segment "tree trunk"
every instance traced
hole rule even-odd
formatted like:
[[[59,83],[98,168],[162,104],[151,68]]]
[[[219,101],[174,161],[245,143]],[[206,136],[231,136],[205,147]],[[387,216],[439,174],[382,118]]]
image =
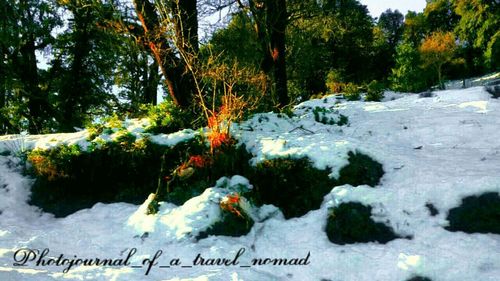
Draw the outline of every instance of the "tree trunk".
[[[160,21],[153,5],[148,0],[134,0],[135,9],[144,31],[150,49],[155,59],[158,64],[163,75],[171,97],[174,103],[182,107],[187,107],[191,104],[193,93],[195,92],[192,74],[187,71],[184,63],[177,57],[168,44],[168,39],[162,30]],[[190,40],[197,40],[197,33],[195,38],[193,29],[188,29],[187,33]],[[193,11],[182,13],[188,17],[188,22],[194,22]],[[192,0],[188,0],[186,5],[190,8],[192,4]],[[180,5],[178,9],[182,9],[185,5]],[[189,24],[182,21],[182,25]],[[178,30],[183,30],[176,25]]]
[[[444,84],[442,80],[442,65],[440,64],[439,63],[437,67],[438,81],[439,85],[439,89],[444,90]]]
[[[28,120],[28,129],[29,133],[34,134],[41,132],[43,125],[45,115],[44,113],[48,106],[47,98],[39,87],[39,79],[36,56],[35,52],[37,48],[35,44],[35,35],[29,29],[26,34],[22,34],[25,39],[19,48],[19,54],[13,56],[13,64],[16,68],[16,73],[23,87],[23,94],[27,99],[28,112],[25,116]],[[29,7],[25,1],[21,1],[20,4],[22,17],[21,22],[22,26],[28,27],[35,21]]]
[[[149,67],[145,66],[146,69],[147,67],[146,75],[143,76],[144,85],[143,87],[144,91],[144,95],[142,101],[142,103],[146,103],[154,105],[157,105],[157,88],[160,77],[158,71],[158,65],[156,61],[154,61]]]
[[[288,16],[287,15],[286,0],[268,0],[268,10],[267,8],[268,29],[270,32],[270,41],[274,70],[274,75],[276,87],[276,91],[279,103],[278,106],[281,108],[289,104],[289,100],[287,88],[286,58],[286,50],[285,46],[286,44],[285,34]]]
[[[81,115],[85,114],[88,104],[85,100],[85,96],[89,94],[87,85],[85,59],[88,57],[91,50],[90,34],[92,18],[91,10],[88,8],[83,11],[79,9],[72,11],[74,15],[74,24],[75,40],[71,50],[73,58],[67,78],[63,82],[61,90],[62,99],[64,104],[60,118],[60,129],[65,132],[71,132],[75,130],[74,128],[82,126]]]

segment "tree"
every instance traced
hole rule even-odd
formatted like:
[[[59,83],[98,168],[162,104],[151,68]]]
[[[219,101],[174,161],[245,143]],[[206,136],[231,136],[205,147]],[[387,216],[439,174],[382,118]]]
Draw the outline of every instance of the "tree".
[[[281,108],[289,104],[289,100],[287,82],[286,59],[286,30],[288,23],[287,0],[249,0],[247,6],[241,1],[236,1],[242,11],[249,10],[254,23],[258,41],[263,55],[260,66],[261,70],[268,74],[273,74],[275,91],[278,98],[278,107]]]
[[[397,46],[396,51],[395,60],[396,64],[392,71],[390,78],[391,84],[391,88],[397,91],[410,92],[418,92],[424,90],[427,86],[426,77],[425,73],[420,66],[421,64],[419,51],[412,42],[406,40]]]
[[[380,15],[377,25],[383,32],[386,35],[387,41],[391,49],[396,49],[395,48],[401,39],[403,34],[404,17],[398,10],[392,11],[390,8]]]
[[[409,10],[405,17],[404,26],[403,39],[408,42],[410,42],[415,45],[419,45],[425,36],[426,36],[427,32],[426,20],[423,13],[417,13]]]
[[[42,51],[51,45],[54,41],[51,31],[61,23],[55,12],[55,8],[52,1],[18,0],[20,1],[3,1],[1,6],[2,12],[0,39],[1,59],[1,72],[0,106],[2,106],[3,115],[8,117],[1,118],[0,131],[15,132],[26,129],[31,133],[41,132],[48,128],[53,110],[50,103],[46,83],[41,77],[42,72],[37,65],[37,53]]]
[[[144,39],[159,66],[167,85],[170,98],[178,105],[182,107],[187,107],[191,104],[193,95],[196,91],[194,84],[193,72],[189,71],[186,59],[195,59],[197,55],[198,45],[198,26],[196,0],[171,0],[159,1],[158,5],[154,5],[147,0],[134,0],[135,11],[144,31]],[[174,26],[175,36],[168,34],[169,24]]]
[[[493,70],[495,65],[498,66],[498,41],[500,37],[500,16],[500,4],[495,0],[452,0],[455,13],[461,17],[455,29],[455,32],[461,40],[465,42],[470,50],[469,54],[466,58],[468,67],[472,69],[472,74],[479,74],[489,69]]]
[[[450,0],[429,0],[424,10],[423,14],[425,18],[428,32],[429,33],[437,31],[441,31],[445,32],[449,31],[453,31],[459,19],[458,15],[454,12],[452,4]]]
[[[435,32],[427,37],[422,44],[419,49],[424,67],[432,67],[436,71],[440,88],[444,89],[443,79],[442,75],[443,71],[443,65],[452,61],[457,47],[454,34],[450,32]]]
[[[52,84],[52,90],[57,93],[55,104],[58,110],[55,116],[57,120],[60,131],[70,132],[91,122],[97,116],[109,114],[113,103],[116,103],[116,98],[112,93],[113,78],[115,69],[115,65],[118,60],[117,46],[122,43],[121,39],[104,28],[104,22],[112,19],[115,15],[114,7],[108,2],[100,2],[86,3],[75,0],[60,1],[61,7],[69,16],[67,29],[59,35],[53,49],[54,58],[51,62],[50,72]]]
[[[397,10],[393,11],[389,9],[380,15],[377,25],[373,29],[373,35],[374,39],[372,47],[373,51],[373,64],[374,62],[373,73],[376,74],[373,79],[384,80],[390,75],[390,70],[394,67],[395,61],[394,57],[396,52],[396,47],[402,38],[403,32],[404,16]]]

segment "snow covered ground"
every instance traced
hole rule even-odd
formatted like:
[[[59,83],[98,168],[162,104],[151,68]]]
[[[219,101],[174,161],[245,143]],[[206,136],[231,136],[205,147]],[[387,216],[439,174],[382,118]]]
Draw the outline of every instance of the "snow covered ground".
[[[220,180],[217,185],[180,206],[163,203],[157,216],[144,215],[145,204],[138,206],[123,203],[97,204],[90,209],[82,210],[65,218],[55,218],[27,204],[31,180],[22,176],[14,156],[0,156],[0,280],[246,280],[327,280],[336,281],[389,280],[402,281],[416,275],[425,276],[435,281],[500,280],[500,236],[495,234],[471,234],[445,231],[447,210],[459,205],[463,197],[489,191],[500,192],[500,100],[493,99],[480,87],[466,89],[435,92],[435,97],[421,98],[416,95],[394,95],[397,99],[380,102],[337,102],[333,97],[305,102],[297,107],[293,118],[269,114],[260,114],[233,128],[233,133],[254,155],[253,162],[288,155],[309,156],[318,168],[331,167],[333,177],[347,161],[347,152],[359,150],[383,164],[385,175],[377,188],[342,186],[335,187],[325,198],[321,208],[298,218],[286,220],[277,208],[267,205],[257,208],[249,206],[250,212],[256,222],[249,234],[238,238],[217,236],[195,241],[192,237],[218,215],[217,202],[228,193],[220,187],[252,186],[241,177]],[[329,208],[351,200],[372,206],[373,219],[388,224],[401,236],[411,235],[413,239],[396,239],[386,244],[364,243],[340,246],[329,242],[324,230]],[[0,137],[0,151],[51,146],[55,143],[85,143],[86,132],[72,134]],[[122,266],[74,266],[64,273],[69,264],[36,266],[40,254],[18,251],[24,249],[50,249],[45,258],[63,256],[69,259],[111,258],[127,260],[130,264]],[[335,117],[337,112],[349,117],[349,126],[327,125],[314,121],[313,107],[324,107]],[[307,260],[307,265],[264,265],[248,267],[254,258],[293,258]],[[226,258],[232,261],[239,254],[238,263],[225,266],[192,266],[198,254],[205,258]],[[157,141],[171,144],[192,135],[192,130],[169,136],[159,136]],[[431,217],[426,203],[432,203],[440,213]],[[15,258],[20,262],[27,258],[26,266],[14,266]],[[148,270],[148,262],[153,261],[157,263]]]
[[[465,87],[466,88],[479,86],[488,84],[493,83],[497,84],[500,83],[500,72],[496,72],[479,77],[471,78],[463,80],[461,80],[449,81],[445,83],[445,89],[449,90],[454,89],[460,89]]]

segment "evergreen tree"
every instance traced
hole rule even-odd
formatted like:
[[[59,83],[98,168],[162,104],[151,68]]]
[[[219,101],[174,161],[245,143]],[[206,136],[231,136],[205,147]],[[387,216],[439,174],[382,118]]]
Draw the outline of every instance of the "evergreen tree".
[[[418,92],[426,89],[428,85],[426,79],[426,75],[420,66],[421,64],[419,51],[413,43],[405,40],[396,48],[396,63],[395,68],[392,69],[392,73],[390,77],[391,83],[391,88],[397,91],[410,92]]]

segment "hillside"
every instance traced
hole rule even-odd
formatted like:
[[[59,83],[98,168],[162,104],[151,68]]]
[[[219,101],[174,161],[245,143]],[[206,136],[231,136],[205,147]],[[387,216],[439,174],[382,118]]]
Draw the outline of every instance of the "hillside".
[[[500,100],[492,98],[481,86],[462,90],[437,91],[428,97],[388,92],[383,102],[346,101],[333,96],[307,101],[295,107],[293,116],[270,113],[262,113],[232,127],[232,134],[251,154],[250,165],[285,157],[296,159],[307,157],[315,169],[328,171],[328,176],[341,182],[342,168],[350,163],[352,155],[361,154],[383,165],[383,175],[372,185],[332,185],[318,209],[312,209],[301,216],[289,216],[270,204],[255,206],[245,200],[241,207],[254,222],[248,234],[236,237],[218,235],[198,236],[221,219],[219,202],[237,192],[251,191],[254,183],[240,174],[222,178],[212,187],[181,205],[163,202],[154,216],[145,214],[151,197],[140,206],[128,203],[97,204],[60,218],[28,204],[33,179],[22,174],[21,160],[15,156],[17,152],[34,148],[49,148],[61,144],[78,144],[85,149],[89,144],[86,131],[68,134],[13,136],[0,136],[0,211],[0,280],[299,280],[350,281],[371,280],[404,281],[419,276],[413,280],[454,281],[496,280],[500,274],[500,236],[483,230],[462,231],[459,225],[450,223],[450,211],[462,205],[464,197],[474,206],[468,212],[473,219],[498,228],[500,181]],[[330,220],[342,215],[340,206],[360,206],[359,202],[368,209],[376,229],[390,229],[393,233],[371,242],[350,242],[328,234],[325,230],[342,232],[342,228],[355,228],[356,216],[334,222],[335,230],[330,230]],[[51,249],[46,257],[89,258],[125,258],[132,248],[137,248],[128,266],[74,266],[66,273],[62,272],[69,264],[37,266],[35,258],[26,262],[26,266],[13,266],[16,251],[23,249]],[[174,134],[149,136],[153,142],[170,146],[194,137],[199,131],[185,130]],[[226,266],[192,265],[198,254],[205,258],[234,258],[240,250],[239,264]],[[253,259],[275,258],[302,259],[308,265],[251,265]],[[138,139],[143,137],[144,120],[127,120],[125,126]],[[150,269],[142,263],[144,259],[151,258],[162,249],[158,263]],[[169,262],[177,257],[183,264],[170,266]],[[116,136],[112,134],[103,141],[110,141]],[[363,213],[362,206],[353,212]],[[22,260],[24,253],[18,253],[17,258]],[[283,192],[283,199],[291,195]]]

